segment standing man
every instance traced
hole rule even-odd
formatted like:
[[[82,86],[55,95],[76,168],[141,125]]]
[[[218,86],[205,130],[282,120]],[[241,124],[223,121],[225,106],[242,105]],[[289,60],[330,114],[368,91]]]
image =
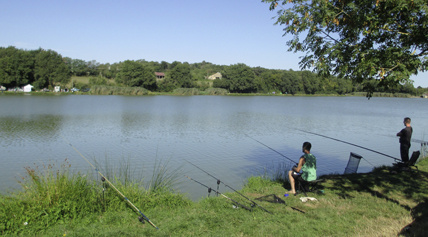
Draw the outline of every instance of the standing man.
[[[411,123],[411,119],[409,117],[405,117],[407,118],[404,118],[404,122],[405,128],[404,128],[396,135],[400,137],[399,139],[400,145],[400,152],[401,158],[403,162],[408,162],[409,160],[409,151],[411,144],[411,139],[413,131],[413,130],[410,124]]]
[[[316,157],[310,153],[311,145],[312,144],[308,142],[304,142],[302,148],[302,150],[304,154],[299,160],[298,166],[293,167],[291,171],[289,171],[289,179],[291,187],[291,191],[288,193],[296,194],[295,185],[296,180],[301,181],[301,180],[308,181],[312,181],[317,179],[316,170]],[[302,172],[303,173],[299,174],[301,170]]]

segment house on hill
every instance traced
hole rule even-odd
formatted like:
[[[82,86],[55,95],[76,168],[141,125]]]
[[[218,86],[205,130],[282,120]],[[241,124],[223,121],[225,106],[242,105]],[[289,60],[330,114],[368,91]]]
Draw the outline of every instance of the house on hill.
[[[206,78],[210,80],[221,79],[222,77],[222,76],[220,72],[218,72],[216,73],[211,75]]]
[[[156,78],[157,79],[164,79],[165,77],[165,73],[161,72],[155,72]]]

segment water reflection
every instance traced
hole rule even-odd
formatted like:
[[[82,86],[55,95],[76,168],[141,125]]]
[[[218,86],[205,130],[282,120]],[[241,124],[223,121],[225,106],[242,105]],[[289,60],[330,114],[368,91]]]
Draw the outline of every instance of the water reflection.
[[[361,160],[359,172],[369,172],[374,166],[393,163],[391,159],[362,149],[296,130],[301,129],[325,135],[373,149],[392,156],[399,156],[398,139],[394,136],[402,127],[402,119],[406,116],[411,117],[414,130],[414,138],[422,139],[428,127],[426,99],[373,98],[369,101],[362,97],[304,97],[200,96],[87,96],[80,95],[58,96],[1,96],[0,97],[0,144],[4,161],[0,171],[0,190],[17,185],[13,177],[22,172],[24,166],[68,158],[75,172],[90,170],[89,166],[60,136],[65,136],[85,157],[119,167],[127,159],[138,172],[148,179],[157,160],[170,160],[169,165],[175,167],[185,164],[184,158],[223,180],[236,189],[241,187],[248,176],[262,174],[278,164],[288,161],[276,153],[251,139],[247,135],[267,145],[297,162],[302,153],[301,146],[304,141],[309,141],[313,144],[312,152],[317,157],[318,174],[343,173],[351,151],[361,155],[367,160]],[[194,200],[207,194],[205,189],[186,180],[176,187],[184,192],[189,192]],[[186,164],[183,171],[191,177],[215,187],[216,181]],[[412,149],[418,149],[420,144],[412,144]]]

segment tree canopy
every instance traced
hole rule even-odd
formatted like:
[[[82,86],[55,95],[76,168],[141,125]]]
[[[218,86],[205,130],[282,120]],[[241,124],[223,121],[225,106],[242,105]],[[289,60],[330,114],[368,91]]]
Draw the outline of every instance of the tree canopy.
[[[152,90],[156,88],[156,78],[153,70],[149,67],[145,66],[138,62],[127,60],[122,64],[121,70],[118,74],[116,78],[116,82],[121,83],[125,85],[130,87],[137,86],[143,87],[147,89]]]
[[[167,80],[170,80],[175,86],[175,88],[189,88],[193,87],[193,79],[191,74],[190,65],[187,63],[183,63],[173,62],[172,67],[171,65],[172,68],[169,74],[167,74]]]
[[[253,70],[248,66],[244,64],[236,64],[230,66],[226,68],[222,71],[222,79],[216,79],[214,82],[214,86],[218,85],[218,87],[227,89],[231,92],[245,93],[252,92],[256,92],[255,78],[255,74]]]
[[[52,50],[45,50],[40,48],[37,53],[35,57],[34,68],[34,75],[35,79],[34,84],[36,88],[42,88],[50,85],[53,86],[57,83],[65,84],[69,82],[70,78],[70,72],[68,68],[63,60],[61,55],[56,52]]]
[[[277,9],[276,24],[284,26],[284,35],[294,36],[287,43],[289,51],[300,51],[307,54],[301,58],[300,65],[303,70],[311,68],[321,76],[326,77],[332,74],[339,77],[350,78],[355,82],[363,84],[368,92],[374,91],[373,85],[386,88],[406,83],[411,75],[427,69],[428,63],[427,57],[428,51],[428,19],[426,15],[428,8],[427,0],[397,0],[391,1],[381,0],[262,0],[262,2],[270,3],[270,10]],[[379,83],[371,83],[375,79]]]
[[[17,49],[11,46],[7,48],[0,48],[0,84],[4,84],[8,85],[17,86],[28,83],[34,79],[33,71],[34,67],[34,59],[33,52],[25,51]]]

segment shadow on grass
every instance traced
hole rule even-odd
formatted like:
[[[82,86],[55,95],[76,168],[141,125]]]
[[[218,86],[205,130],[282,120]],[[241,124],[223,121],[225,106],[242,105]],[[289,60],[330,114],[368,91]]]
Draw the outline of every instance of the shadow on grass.
[[[396,173],[390,172],[391,167],[382,167],[374,169],[372,173],[341,175],[327,175],[320,177],[329,181],[320,185],[328,189],[344,199],[352,199],[360,192],[368,193],[375,197],[383,199],[401,206],[412,214],[413,222],[403,228],[399,234],[405,236],[428,236],[425,228],[428,223],[428,172],[419,170],[404,171]],[[401,200],[403,198],[418,204],[415,206],[409,206],[409,202]]]
[[[428,236],[428,231],[426,227],[428,224],[428,198],[425,198],[425,200],[417,205],[411,209],[412,219],[413,217],[413,222],[404,227],[398,234],[398,235],[405,236]]]

